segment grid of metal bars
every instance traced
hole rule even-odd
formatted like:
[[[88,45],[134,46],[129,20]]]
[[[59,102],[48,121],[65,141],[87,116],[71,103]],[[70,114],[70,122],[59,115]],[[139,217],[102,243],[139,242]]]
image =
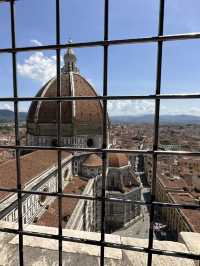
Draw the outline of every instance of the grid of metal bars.
[[[105,247],[109,247],[147,253],[148,257],[147,266],[152,265],[152,255],[155,254],[193,259],[197,260],[200,259],[200,255],[188,253],[163,250],[153,248],[153,231],[154,213],[155,207],[191,209],[199,211],[200,206],[191,204],[177,204],[162,202],[156,202],[155,198],[157,163],[157,155],[200,156],[200,152],[176,151],[158,151],[159,125],[160,99],[200,99],[200,93],[190,94],[161,94],[161,79],[163,42],[184,40],[200,38],[200,32],[174,35],[163,35],[165,0],[160,0],[160,5],[158,29],[158,36],[116,40],[109,40],[109,0],[104,0],[104,39],[99,41],[61,44],[60,39],[60,0],[55,0],[56,6],[56,45],[51,45],[20,47],[16,47],[15,34],[15,15],[14,10],[15,0],[0,0],[0,3],[6,2],[10,5],[11,31],[12,48],[0,48],[0,54],[9,52],[12,56],[13,80],[13,97],[6,97],[0,98],[0,102],[6,101],[10,101],[14,103],[15,133],[15,145],[0,145],[0,148],[11,149],[15,149],[16,155],[17,188],[10,189],[0,188],[0,191],[4,191],[17,193],[18,197],[18,229],[0,228],[0,232],[5,232],[19,235],[19,262],[20,266],[24,265],[23,252],[23,236],[26,235],[58,240],[59,244],[58,248],[59,252],[59,265],[62,265],[62,241],[68,241],[95,245],[101,247],[100,260],[101,266],[104,266],[104,255]],[[147,248],[107,242],[105,240],[105,202],[107,201],[128,203],[132,201],[116,198],[107,198],[105,194],[105,182],[107,167],[107,153],[124,153],[152,155],[153,165],[153,172],[151,194],[150,202],[134,201],[134,204],[142,205],[146,205],[150,207],[149,243]],[[154,94],[146,96],[137,96],[133,95],[127,96],[108,96],[107,90],[108,72],[108,46],[130,44],[152,43],[157,42],[157,64],[156,87]],[[107,100],[126,100],[128,99],[139,100],[155,100],[154,133],[153,150],[148,150],[108,149],[107,128]],[[99,46],[104,48],[103,75],[103,96],[71,96],[61,97],[61,93],[60,68],[61,64],[60,59],[60,53],[61,49],[71,47],[83,48],[86,47],[94,47]],[[62,101],[72,101],[75,100],[102,100],[103,104],[103,143],[102,148],[79,148],[63,147],[61,144],[61,105]],[[18,97],[16,59],[16,54],[22,52],[39,50],[56,50],[57,65],[56,69],[57,73],[57,97]],[[63,193],[62,188],[61,155],[61,151],[89,151],[102,154],[103,162],[103,171],[101,197],[96,197]],[[28,146],[20,145],[19,132],[18,103],[21,101],[34,101],[57,101],[58,114],[57,121],[57,147]],[[58,150],[58,191],[53,193],[41,191],[30,191],[22,190],[20,168],[20,150]],[[101,237],[100,241],[71,237],[62,236],[62,197],[92,200],[97,200],[101,202]],[[58,222],[58,235],[27,231],[23,229],[22,214],[22,194],[29,194],[55,196],[58,198],[58,213],[59,217]]]

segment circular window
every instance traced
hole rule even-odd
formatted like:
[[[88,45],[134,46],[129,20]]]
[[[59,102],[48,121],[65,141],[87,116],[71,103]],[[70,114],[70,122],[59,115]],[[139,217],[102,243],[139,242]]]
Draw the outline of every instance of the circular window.
[[[89,147],[93,147],[94,143],[93,139],[91,138],[90,137],[87,141],[87,146]]]
[[[42,206],[46,200],[47,196],[48,195],[40,195],[39,201]],[[48,192],[48,188],[46,187],[41,191],[44,192]]]
[[[53,139],[51,143],[53,147],[54,146],[57,146],[57,139]]]

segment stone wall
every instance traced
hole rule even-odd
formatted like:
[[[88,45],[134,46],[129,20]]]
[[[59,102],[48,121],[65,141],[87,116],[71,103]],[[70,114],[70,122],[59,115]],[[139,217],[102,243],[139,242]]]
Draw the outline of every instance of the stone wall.
[[[95,204],[93,200],[88,200],[80,199],[76,205],[75,209],[74,209],[66,226],[67,229],[71,229],[89,231],[93,231],[95,228],[95,213],[94,215],[95,209],[94,210]],[[87,184],[83,192],[83,195],[92,196],[94,196],[94,179],[90,179]]]
[[[27,266],[58,266],[58,240],[40,238],[31,236],[24,236],[23,239],[24,264]],[[63,241],[63,266],[100,266],[100,248],[97,246]],[[143,253],[143,252],[129,251],[113,248],[105,248],[105,266],[147,266],[147,254]],[[0,265],[3,266],[18,266],[18,236],[11,234],[0,232],[0,258],[1,256]],[[174,265],[179,266],[195,266],[194,261],[190,259],[179,258],[161,255],[153,255],[153,266],[170,266]],[[129,245],[140,247],[147,247],[148,243],[148,239],[139,239],[127,237],[122,237],[115,235],[107,235],[106,233],[105,238],[106,242]],[[191,252],[185,244],[167,241],[154,241],[154,248],[172,251],[178,251],[187,253]],[[63,234],[64,236],[86,239],[100,240],[100,233],[87,232],[64,229]],[[57,235],[57,228],[33,225],[27,225],[23,230],[34,232],[53,234]],[[16,224],[1,222],[0,227],[17,228]]]
[[[31,223],[35,221],[46,211],[45,207],[51,204],[55,199],[54,197],[48,196],[47,197],[39,195],[30,194],[26,194],[22,196],[22,207],[23,223]],[[31,190],[36,191],[52,192],[52,193],[57,191],[57,166],[53,166],[44,172],[37,176],[25,185],[24,190],[31,191]],[[9,222],[16,222],[18,219],[18,204],[17,195],[16,193],[11,196],[7,198],[0,203],[0,219]],[[72,164],[71,160],[67,158],[67,159],[63,160],[62,163],[63,188],[68,184],[72,175]]]
[[[61,144],[64,146],[71,147],[84,148],[88,148],[88,147],[87,143],[88,139],[92,139],[93,143],[92,147],[100,148],[102,145],[102,136],[100,135],[94,134],[96,135],[91,135],[87,134],[89,135],[81,135],[65,137],[61,137]],[[49,146],[56,145],[56,138],[57,140],[56,134],[52,136],[50,135],[33,135],[29,133],[28,135],[27,133],[27,145],[33,146],[36,145],[45,146]]]
[[[106,232],[110,233],[122,227],[136,217],[140,215],[140,208],[137,204],[131,203],[118,202],[106,201],[106,207],[105,222]],[[134,187],[134,185],[130,191],[122,193],[118,191],[106,191],[106,197],[124,199],[124,200],[129,199],[133,202],[141,199],[141,187]],[[96,201],[96,231],[100,231],[101,225],[101,203],[100,201]],[[97,196],[101,196],[102,180],[101,176],[95,178],[95,189],[96,190],[95,195]]]
[[[141,209],[139,205],[133,203],[141,199],[141,187],[133,187],[130,191],[126,193],[122,193],[115,191],[107,191],[107,197],[112,198],[117,198],[121,199],[122,198],[125,200],[130,200],[132,201],[128,203],[120,202],[106,202],[106,226],[107,232],[112,232],[120,228],[121,228],[132,220],[139,216],[141,212],[140,211]]]
[[[188,250],[190,250],[193,254],[200,255],[200,235],[199,233],[189,232],[181,232],[179,235],[179,242],[184,243]],[[195,264],[196,266],[200,266],[200,259],[198,262],[196,259]]]

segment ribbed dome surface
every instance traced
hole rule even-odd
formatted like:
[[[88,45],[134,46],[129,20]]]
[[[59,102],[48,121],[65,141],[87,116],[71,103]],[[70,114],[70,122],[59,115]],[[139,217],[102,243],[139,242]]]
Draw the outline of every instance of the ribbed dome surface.
[[[72,121],[81,122],[88,122],[98,124],[102,123],[102,106],[100,100],[78,100],[73,103],[69,101],[62,102],[61,108],[62,123],[72,123]],[[77,73],[72,72],[70,73],[61,73],[61,96],[95,96],[97,95],[95,91],[91,85],[87,81],[87,80]],[[33,101],[28,112],[27,123],[56,123],[57,111],[57,103],[53,101]],[[57,82],[56,78],[53,78],[43,86],[36,96],[39,97],[57,97]],[[74,117],[72,116],[74,111]]]
[[[109,167],[120,167],[128,165],[128,156],[127,158],[126,154],[122,153],[110,153],[108,157],[109,163]]]
[[[84,166],[91,167],[97,167],[102,166],[102,160],[98,155],[94,154],[90,154],[83,163],[82,165]]]

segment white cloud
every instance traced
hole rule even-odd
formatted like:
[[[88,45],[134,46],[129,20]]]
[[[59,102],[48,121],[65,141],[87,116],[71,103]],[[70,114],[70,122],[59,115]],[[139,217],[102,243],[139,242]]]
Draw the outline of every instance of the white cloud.
[[[30,41],[33,45],[34,44],[37,46],[41,46],[43,44],[41,42],[35,39],[33,39]]]
[[[108,111],[109,115],[114,116],[124,116],[122,115],[128,116],[126,115],[134,116],[138,116],[148,114],[154,114],[155,110],[155,108],[154,101],[148,100],[118,100],[116,101],[109,101],[108,104]],[[167,104],[161,104],[160,109],[160,115],[187,115],[200,116],[200,107],[197,106],[193,107],[184,108],[184,106],[174,107],[171,106]]]
[[[191,107],[189,110],[189,112],[191,115],[200,116],[200,108],[198,107]]]
[[[4,102],[6,103],[2,102],[0,104],[0,110],[5,109],[13,111],[14,109],[14,105],[11,103]]]
[[[52,57],[45,56],[43,52],[36,52],[29,56],[21,65],[20,62],[17,66],[19,74],[24,77],[39,81],[43,84],[46,82],[56,74],[56,57],[54,56],[50,56]]]
[[[23,63],[19,63],[17,66],[19,74],[24,77],[39,81],[43,84],[45,83],[54,76],[56,75],[56,56],[46,56],[43,52],[39,52],[37,51],[32,54],[26,59],[25,59]],[[42,46],[42,43],[35,39],[32,39],[30,42],[38,46]],[[62,64],[63,60],[61,57],[61,62]]]
[[[193,107],[189,108],[182,108],[177,110],[177,109],[172,110],[170,114],[179,115],[189,115],[196,116],[200,116],[200,108],[196,107]]]
[[[146,114],[150,114],[154,113],[154,103],[153,101],[141,100],[126,100],[120,101],[122,100],[118,100],[116,101],[110,101],[108,104],[108,111],[111,116],[118,115],[129,115],[136,116]]]

